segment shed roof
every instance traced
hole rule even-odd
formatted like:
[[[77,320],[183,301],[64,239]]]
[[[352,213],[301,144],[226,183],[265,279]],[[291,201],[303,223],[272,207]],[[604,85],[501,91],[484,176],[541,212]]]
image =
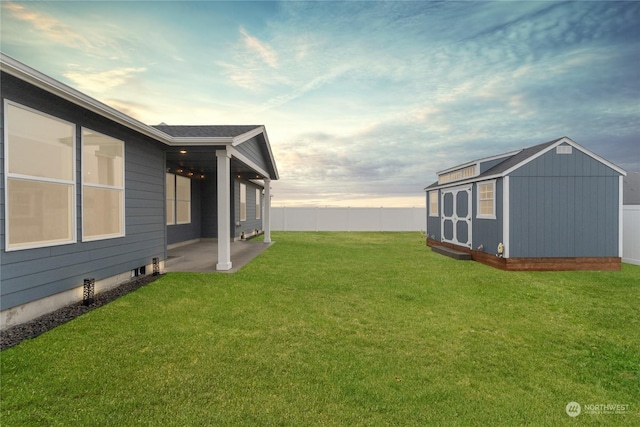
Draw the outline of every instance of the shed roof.
[[[572,146],[606,165],[610,167],[622,175],[626,175],[625,171],[581,146],[566,136],[514,152],[492,157],[493,158],[500,158],[504,156],[504,160],[481,174],[467,179],[440,184],[436,181],[424,189],[427,190],[445,186],[451,186],[492,178],[506,176],[512,171],[527,163],[556,146],[565,143]],[[452,170],[475,163],[481,163],[487,158],[477,159],[477,160],[465,163],[457,167],[447,169],[447,171]]]

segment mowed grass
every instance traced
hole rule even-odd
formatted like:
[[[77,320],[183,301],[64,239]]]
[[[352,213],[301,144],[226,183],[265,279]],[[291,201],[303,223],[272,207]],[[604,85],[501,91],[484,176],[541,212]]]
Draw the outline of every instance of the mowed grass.
[[[1,425],[6,426],[52,425],[57,426],[201,426],[282,425],[286,426],[559,425],[640,425],[640,267],[624,264],[621,272],[503,272],[477,263],[457,261],[430,252],[419,233],[274,233],[275,244],[235,275],[173,273],[43,335],[1,352]],[[625,413],[567,415],[564,408],[571,400],[582,404],[628,404]]]

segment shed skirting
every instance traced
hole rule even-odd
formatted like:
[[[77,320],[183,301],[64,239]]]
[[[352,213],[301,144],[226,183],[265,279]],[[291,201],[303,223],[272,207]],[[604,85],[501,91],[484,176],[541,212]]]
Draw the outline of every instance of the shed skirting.
[[[445,242],[441,242],[427,237],[427,246],[445,246],[454,249],[458,251],[470,253],[473,260],[499,269],[511,271],[559,271],[582,270],[599,270],[616,271],[621,269],[621,257],[563,257],[553,258],[549,257],[531,258],[501,258],[496,255],[475,250]]]

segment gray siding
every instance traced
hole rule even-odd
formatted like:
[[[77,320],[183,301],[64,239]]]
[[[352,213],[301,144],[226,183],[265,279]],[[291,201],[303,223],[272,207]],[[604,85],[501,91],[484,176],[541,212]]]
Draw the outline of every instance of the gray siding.
[[[237,151],[241,153],[247,157],[251,160],[258,166],[264,170],[269,172],[269,168],[266,160],[268,157],[266,152],[265,154],[258,141],[259,135],[250,139],[235,147]]]
[[[76,124],[77,194],[77,243],[43,248],[5,252],[4,225],[4,206],[0,211],[1,229],[0,233],[1,306],[2,310],[45,297],[82,285],[84,278],[92,277],[98,280],[128,271],[150,263],[154,257],[166,258],[165,196],[164,187],[164,152],[160,143],[83,109],[8,75],[2,74],[1,83],[2,98],[5,98]],[[81,242],[82,223],[80,130],[81,126],[125,141],[125,237],[89,242]],[[0,153],[4,153],[4,139],[1,140]],[[2,188],[0,199],[4,205],[5,196]],[[5,115],[1,116],[3,130]]]
[[[201,199],[202,195],[201,188],[202,181],[198,179],[191,179],[191,222],[188,224],[167,225],[167,243],[170,244],[197,239],[201,237]]]
[[[211,178],[207,177],[201,184],[201,237],[206,238],[218,238],[217,221],[217,182],[216,173],[210,173]]]
[[[503,212],[503,179],[498,179],[495,186],[496,208],[496,219],[491,219],[477,218],[478,183],[474,183],[473,190],[473,207],[472,227],[473,235],[473,249],[477,249],[481,244],[483,248],[482,251],[488,253],[496,253],[498,244],[503,241],[503,223],[504,219]]]
[[[255,189],[262,188],[248,181],[234,180],[233,203],[233,216],[234,220],[232,226],[234,229],[232,236],[236,238],[239,238],[243,232],[250,234],[256,229],[258,230],[262,230],[262,219],[256,219],[256,195]],[[242,183],[246,185],[246,201],[247,205],[246,210],[246,221],[240,221],[240,184]]]
[[[559,155],[553,150],[513,172],[510,179],[510,257],[618,257],[619,187],[619,174],[609,167],[574,148],[571,155]]]
[[[431,238],[440,241],[441,239],[441,231],[440,213],[442,208],[440,205],[440,193],[438,190],[434,190],[438,193],[438,216],[429,216],[429,190],[427,193],[427,235]]]

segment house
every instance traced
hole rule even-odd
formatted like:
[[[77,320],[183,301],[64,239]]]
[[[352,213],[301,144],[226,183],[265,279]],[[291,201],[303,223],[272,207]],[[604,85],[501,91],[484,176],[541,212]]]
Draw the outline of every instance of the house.
[[[623,189],[623,226],[624,230],[623,241],[623,262],[640,265],[640,172],[629,172],[624,180]]]
[[[535,146],[473,161],[440,171],[436,182],[425,188],[427,199],[427,244],[432,247],[446,247],[470,254],[472,259],[506,270],[561,270],[594,269],[616,270],[620,268],[622,252],[622,190],[625,171],[581,146],[569,138],[564,137]]]
[[[270,243],[270,182],[279,178],[265,126],[148,126],[2,53],[0,59],[2,138],[0,148],[0,323],[2,328],[21,323],[82,299],[84,280],[95,281],[95,292],[113,287],[137,275],[163,269],[168,247],[208,238],[217,238],[217,270],[232,269],[230,245],[232,240],[263,232]]]

